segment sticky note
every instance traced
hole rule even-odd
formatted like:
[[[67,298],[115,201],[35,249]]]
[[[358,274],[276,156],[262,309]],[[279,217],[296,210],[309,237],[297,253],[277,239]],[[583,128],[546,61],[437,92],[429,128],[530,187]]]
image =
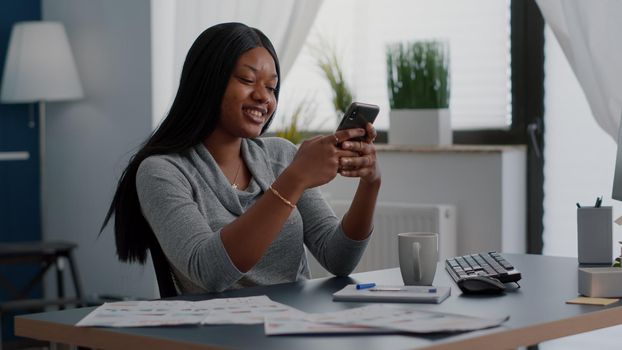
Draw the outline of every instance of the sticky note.
[[[596,305],[605,306],[619,301],[619,299],[615,298],[604,298],[584,297],[577,297],[577,298],[566,301],[567,304],[575,304],[592,305]]]

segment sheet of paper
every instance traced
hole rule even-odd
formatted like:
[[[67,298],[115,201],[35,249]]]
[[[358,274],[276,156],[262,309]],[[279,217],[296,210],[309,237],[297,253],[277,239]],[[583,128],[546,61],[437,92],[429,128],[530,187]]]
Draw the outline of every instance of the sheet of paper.
[[[260,324],[264,323],[264,317],[268,315],[274,315],[293,316],[304,315],[303,312],[284,304],[278,303],[273,301],[265,296],[260,296],[244,298],[235,298],[213,299],[199,302],[209,308],[209,312],[201,322],[201,324]]]
[[[266,316],[265,331],[267,335],[292,334],[335,333],[378,333],[397,332],[420,333],[467,331],[488,328],[500,325],[510,317],[490,319],[428,311],[419,310],[409,307],[397,306],[382,304],[378,304],[336,312],[316,314],[309,314],[301,319],[292,319]],[[328,324],[336,328],[331,329]]]
[[[315,322],[304,316],[297,317],[293,316],[266,316],[264,326],[265,335],[305,334],[336,334],[363,333],[367,334],[372,333],[393,333],[385,329],[374,328],[362,326]]]
[[[378,305],[378,308],[366,314],[364,318],[349,321],[357,324],[372,327],[380,327],[407,332],[418,333],[453,332],[478,330],[497,326],[508,320],[509,316],[498,318],[481,318],[463,315],[445,313],[422,310],[418,310],[413,308],[401,308],[391,307],[384,305]]]
[[[76,324],[76,326],[133,327],[183,325],[192,324],[260,324],[264,322],[265,315],[282,315],[295,316],[304,313],[289,306],[272,301],[266,296],[254,296],[256,297],[214,299],[194,302],[184,301],[135,301],[106,303],[94,310]]]
[[[395,331],[385,330],[387,329],[349,324],[349,320],[361,318],[367,311],[369,307],[357,308],[334,312],[318,313],[314,314],[304,313],[300,315],[266,315],[264,327],[266,335],[305,334],[324,334],[347,333],[390,333]]]
[[[605,306],[616,302],[620,300],[616,298],[605,298],[583,297],[578,297],[573,299],[566,301],[567,304],[575,304],[592,305],[596,305]]]
[[[123,301],[125,302],[105,303],[90,313],[75,325],[80,327],[93,326],[120,327],[135,327],[169,325],[198,324],[205,318],[207,311],[193,302],[179,301]]]

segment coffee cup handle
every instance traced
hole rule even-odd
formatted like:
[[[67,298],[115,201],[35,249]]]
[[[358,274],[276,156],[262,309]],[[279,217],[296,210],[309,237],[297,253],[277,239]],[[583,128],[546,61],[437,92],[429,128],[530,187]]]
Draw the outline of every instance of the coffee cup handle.
[[[413,247],[413,255],[414,271],[414,275],[417,282],[421,280],[422,278],[421,274],[420,253],[420,248],[421,246],[419,242],[413,242],[412,249]]]

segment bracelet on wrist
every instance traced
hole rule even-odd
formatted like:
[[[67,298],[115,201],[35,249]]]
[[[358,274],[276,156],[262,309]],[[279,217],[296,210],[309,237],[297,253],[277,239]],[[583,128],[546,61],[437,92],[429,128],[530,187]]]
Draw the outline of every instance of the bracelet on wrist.
[[[295,205],[290,201],[285,198],[276,190],[271,186],[270,185],[268,189],[277,197],[287,205],[292,208],[296,208],[296,205]]]

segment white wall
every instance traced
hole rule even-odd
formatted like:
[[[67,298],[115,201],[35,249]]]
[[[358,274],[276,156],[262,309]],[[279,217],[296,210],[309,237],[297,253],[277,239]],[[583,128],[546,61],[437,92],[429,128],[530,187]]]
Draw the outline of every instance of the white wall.
[[[596,124],[580,86],[551,30],[547,27],[545,34],[545,91],[544,192],[544,246],[543,253],[547,255],[568,256],[577,256],[577,239],[576,202],[593,207],[597,196],[603,196],[603,206],[613,206],[614,219],[622,214],[622,203],[611,199],[616,150],[616,142]],[[614,243],[622,239],[622,229],[614,224]],[[619,247],[613,246],[615,256],[619,255]]]
[[[122,264],[117,261],[112,230],[108,227],[98,239],[99,229],[113,194],[120,173],[127,164],[130,155],[151,131],[150,24],[150,0],[43,0],[42,11],[44,20],[58,20],[64,23],[77,63],[86,98],[76,102],[48,104],[47,149],[47,216],[46,239],[61,239],[78,243],[77,261],[86,294],[99,293],[152,297],[154,290],[154,276],[152,267]]]

